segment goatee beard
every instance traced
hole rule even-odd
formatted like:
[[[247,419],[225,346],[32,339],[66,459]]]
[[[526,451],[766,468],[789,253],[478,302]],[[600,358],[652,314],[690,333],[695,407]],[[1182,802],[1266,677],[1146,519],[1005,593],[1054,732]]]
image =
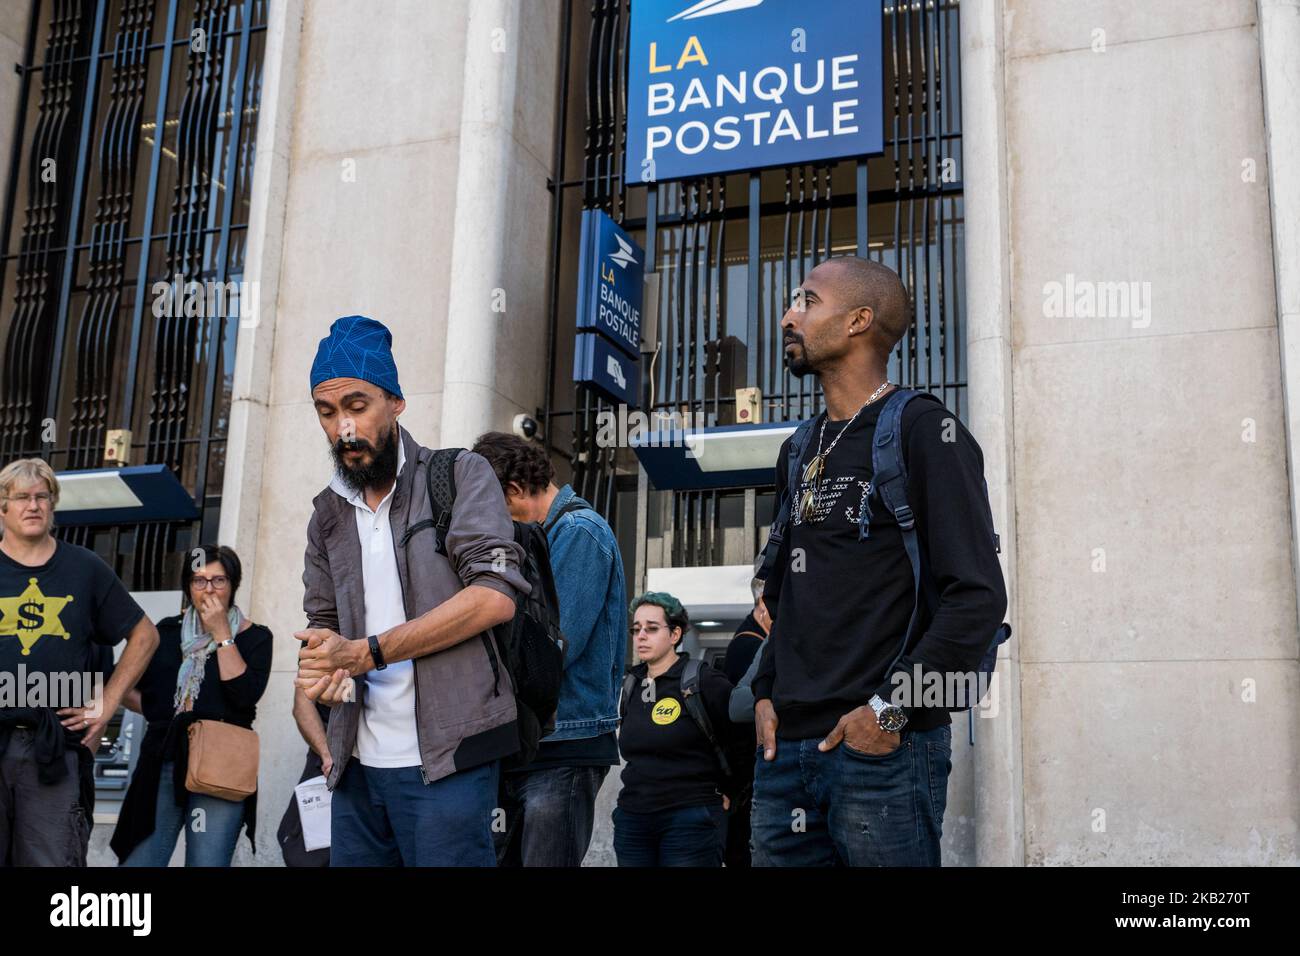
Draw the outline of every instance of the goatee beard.
[[[796,357],[787,354],[786,359],[786,365],[789,372],[793,375],[798,377],[802,377],[814,372],[814,370],[808,360],[806,350],[802,346]]]
[[[349,443],[341,438],[331,446],[331,453],[337,472],[346,485],[354,491],[362,492],[370,488],[389,486],[396,478],[399,458],[399,431],[395,423],[377,451],[366,439],[356,439]],[[349,464],[342,454],[349,450],[358,450],[371,453],[370,462],[354,465]]]

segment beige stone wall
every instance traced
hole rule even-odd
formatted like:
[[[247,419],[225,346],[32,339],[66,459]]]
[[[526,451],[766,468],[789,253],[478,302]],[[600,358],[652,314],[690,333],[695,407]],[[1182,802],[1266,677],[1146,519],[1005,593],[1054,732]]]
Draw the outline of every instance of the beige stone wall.
[[[14,0],[0,5],[0,197],[7,187],[14,129],[14,121],[18,108],[18,98],[21,87],[21,76],[13,69],[14,65],[22,62],[28,29],[31,7],[30,3]]]
[[[385,14],[348,0],[290,0],[273,5],[266,57],[269,80],[259,127],[248,275],[262,283],[258,324],[240,332],[221,536],[256,568],[245,609],[276,634],[274,674],[258,715],[263,764],[257,859],[241,844],[236,864],[281,865],[274,831],[306,754],[290,713],[302,600],[302,557],[312,497],[329,483],[330,456],[310,402],[307,380],[317,344],[336,317],[359,312],[381,320],[391,328],[406,406],[402,422],[425,445],[444,443],[444,388],[455,378],[459,422],[508,429],[515,411],[533,411],[542,400],[541,350],[521,347],[529,335],[544,341],[545,236],[549,217],[547,182],[558,52],[558,8],[516,0],[383,0]],[[490,291],[506,288],[507,313],[491,312]],[[483,300],[456,290],[469,282]]]
[[[1005,102],[1017,567],[1015,608],[1021,669],[1024,862],[1031,864],[1293,864],[1297,858],[1297,621],[1263,104],[1255,1],[1004,0]],[[1100,317],[1055,317],[1045,307],[1048,283],[1137,283],[1148,308]]]

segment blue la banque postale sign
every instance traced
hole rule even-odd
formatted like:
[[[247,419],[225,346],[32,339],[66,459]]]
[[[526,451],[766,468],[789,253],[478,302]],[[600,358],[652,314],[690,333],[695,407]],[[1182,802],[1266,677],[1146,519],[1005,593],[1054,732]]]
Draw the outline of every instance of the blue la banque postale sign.
[[[628,66],[626,174],[629,183],[660,181],[873,154],[883,151],[883,87],[881,52],[881,0],[632,0]]]
[[[639,400],[641,317],[644,295],[645,252],[638,243],[607,214],[598,208],[583,211],[581,222],[574,373],[574,381],[588,385],[612,400],[635,407]]]
[[[645,253],[638,243],[605,212],[593,209],[583,211],[580,239],[580,262],[581,280],[579,284],[577,326],[580,331],[593,331],[604,335],[634,358],[639,357],[642,301],[643,303]]]

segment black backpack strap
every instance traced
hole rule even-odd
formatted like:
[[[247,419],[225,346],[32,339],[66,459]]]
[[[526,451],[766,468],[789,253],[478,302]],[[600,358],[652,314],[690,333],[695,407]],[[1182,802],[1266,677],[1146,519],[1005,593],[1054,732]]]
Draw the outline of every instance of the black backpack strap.
[[[700,694],[700,677],[702,662],[696,658],[688,658],[685,663],[680,685],[685,709],[707,738],[714,752],[724,776],[730,778],[732,774],[728,761],[717,739]]]
[[[872,488],[898,524],[913,575],[914,588],[912,613],[899,650],[886,672],[890,673],[910,641],[918,618],[922,594],[922,569],[919,542],[915,526],[915,518],[906,496],[907,473],[904,458],[902,418],[905,407],[914,399],[923,398],[938,401],[928,392],[899,388],[888,397],[877,421],[872,448]],[[870,508],[864,505],[860,519],[860,539],[868,536],[866,525],[870,518]]]
[[[549,537],[549,533],[565,514],[582,510],[594,510],[584,501],[580,499],[572,500],[557,512],[556,515],[544,524],[543,529],[544,533]]]
[[[454,470],[455,460],[464,449],[460,448],[438,449],[433,452],[426,468],[426,483],[432,516],[407,527],[398,545],[405,546],[412,536],[420,531],[431,527],[435,529],[437,540],[437,552],[446,556],[445,541],[452,515],[456,493]]]
[[[637,678],[634,673],[629,672],[625,676],[620,696],[619,714],[621,718],[625,717],[627,706],[635,690]]]
[[[816,418],[801,423],[792,435],[788,449],[786,486],[780,500],[776,518],[771,526],[768,539],[763,551],[761,565],[757,577],[765,582],[775,566],[790,519],[793,501],[797,492],[803,453]]]

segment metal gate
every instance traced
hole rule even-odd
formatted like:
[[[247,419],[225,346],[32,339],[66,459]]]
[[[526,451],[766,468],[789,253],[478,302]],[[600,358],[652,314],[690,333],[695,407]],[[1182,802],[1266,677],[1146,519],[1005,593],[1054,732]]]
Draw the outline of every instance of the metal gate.
[[[810,269],[832,254],[853,253],[881,261],[900,273],[911,294],[915,322],[890,361],[891,380],[933,391],[964,419],[966,412],[963,224],[958,1],[934,0],[885,6],[883,30],[885,149],[883,156],[647,185],[623,177],[628,0],[565,1],[554,164],[548,394],[541,418],[551,451],[571,463],[574,488],[605,514],[618,533],[633,588],[643,587],[647,568],[749,563],[765,538],[772,507],[772,487],[715,491],[654,491],[629,450],[597,445],[597,415],[615,407],[570,380],[575,322],[579,216],[582,208],[603,208],[647,248],[647,270],[658,274],[657,308],[642,321],[656,327],[657,350],[644,361],[642,408],[704,417],[708,425],[734,422],[736,387],[761,388],[763,421],[798,421],[820,412],[823,400],[814,379],[792,377],[784,367],[779,326],[791,293]]]
[[[58,536],[97,550],[133,591],[177,588],[183,552],[217,530],[237,321],[227,300],[193,315],[157,308],[156,283],[180,279],[219,287],[239,280],[243,267],[268,0],[32,0],[15,125],[14,147],[0,226],[0,461],[42,456],[59,471],[100,467],[109,429],[131,430],[131,464],[166,463],[202,510],[199,520],[59,529]]]

